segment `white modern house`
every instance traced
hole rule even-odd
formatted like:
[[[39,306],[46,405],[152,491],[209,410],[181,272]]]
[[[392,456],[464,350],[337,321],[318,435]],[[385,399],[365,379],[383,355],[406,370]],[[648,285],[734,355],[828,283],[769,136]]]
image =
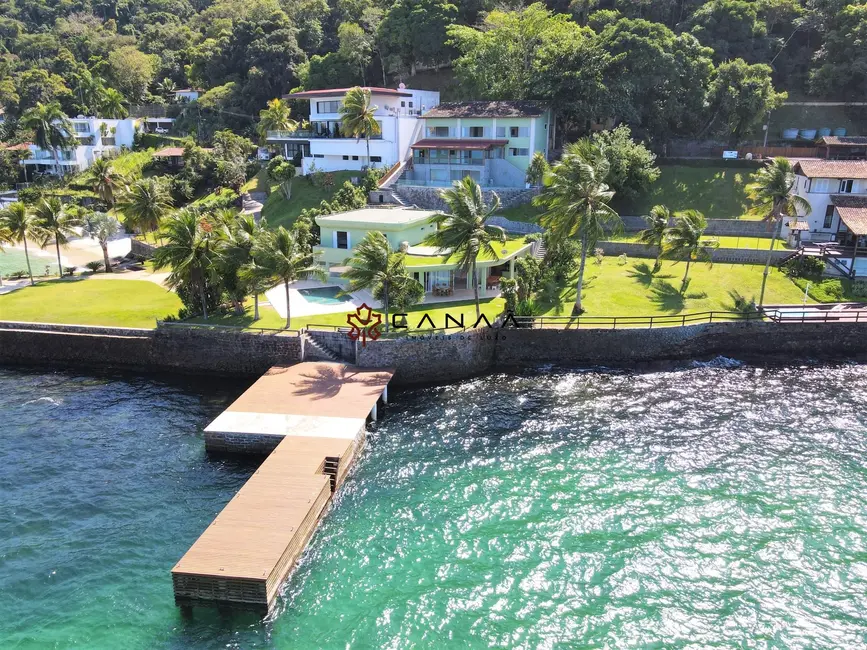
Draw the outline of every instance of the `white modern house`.
[[[202,93],[200,90],[191,88],[186,88],[182,89],[174,90],[174,97],[176,102],[190,102],[198,100],[198,99]]]
[[[284,157],[291,158],[300,153],[303,173],[307,175],[314,164],[317,170],[329,171],[361,169],[366,166],[389,167],[409,157],[411,145],[423,136],[424,122],[421,118],[422,114],[439,104],[439,92],[404,88],[403,84],[396,89],[369,87],[372,105],[377,106],[374,114],[382,133],[370,139],[370,159],[368,160],[366,140],[345,134],[341,122],[340,107],[349,88],[304,91],[286,95],[285,99],[310,101],[309,125],[295,131],[271,131],[266,134],[268,142],[279,146]]]
[[[57,160],[52,150],[44,150],[33,144],[29,145],[30,156],[21,159],[20,164],[24,165],[29,178],[33,172],[57,174],[57,163],[61,166],[63,173],[78,172],[87,168],[97,159],[107,155],[113,155],[120,152],[122,148],[132,148],[135,133],[139,126],[139,120],[135,118],[117,119],[108,119],[79,116],[71,119],[74,130],[74,135],[78,143],[76,147],[57,152]]]

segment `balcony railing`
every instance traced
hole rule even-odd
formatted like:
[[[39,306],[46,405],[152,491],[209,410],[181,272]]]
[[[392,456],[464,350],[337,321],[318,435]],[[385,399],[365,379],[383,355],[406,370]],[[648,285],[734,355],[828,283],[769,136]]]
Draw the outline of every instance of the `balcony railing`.
[[[309,130],[283,131],[267,131],[266,135],[266,139],[326,139],[353,140],[358,140],[354,137],[341,135],[336,136],[332,133],[317,132]],[[381,140],[383,135],[371,136],[370,140]]]
[[[424,158],[416,157],[413,158],[413,164],[450,165],[457,165],[484,166],[486,158],[482,158],[465,156],[431,156]]]

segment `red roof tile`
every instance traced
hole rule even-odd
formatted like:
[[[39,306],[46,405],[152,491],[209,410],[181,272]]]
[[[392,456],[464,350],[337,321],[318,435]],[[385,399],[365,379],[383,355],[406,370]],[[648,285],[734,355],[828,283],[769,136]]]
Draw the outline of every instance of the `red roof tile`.
[[[848,161],[842,160],[801,159],[794,166],[795,172],[810,178],[866,179],[867,179],[867,161],[863,160]]]

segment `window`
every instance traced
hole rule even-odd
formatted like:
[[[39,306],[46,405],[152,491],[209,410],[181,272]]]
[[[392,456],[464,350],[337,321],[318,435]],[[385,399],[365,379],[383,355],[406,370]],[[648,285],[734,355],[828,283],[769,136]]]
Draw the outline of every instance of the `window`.
[[[824,217],[823,228],[827,229],[831,228],[832,224],[835,207],[832,203],[826,207],[826,211]]]
[[[520,127],[514,126],[510,128],[510,138],[525,137],[529,137],[529,127]]]
[[[321,101],[317,103],[317,113],[335,113],[339,112],[341,101]]]
[[[324,158],[324,154],[314,154],[313,157],[316,158]]]
[[[496,127],[495,137],[500,138],[505,138],[506,136],[506,127]]]
[[[845,179],[840,181],[839,192],[842,193],[852,193],[853,189],[854,181],[851,179]]]
[[[411,100],[408,105],[409,105],[409,108],[413,108],[413,103]]]
[[[473,126],[471,127],[466,127],[463,129],[464,133],[464,137],[477,138],[484,138],[484,127],[478,126]]]
[[[370,162],[376,163],[380,163],[383,161],[382,160],[381,156],[371,156],[370,158]]]
[[[430,171],[430,180],[436,182],[448,182],[450,178],[448,169],[440,168],[432,168]]]
[[[401,101],[401,106],[402,108],[406,106],[406,105],[405,101]]]
[[[74,129],[76,133],[90,133],[90,127],[88,123],[84,122],[74,122]]]
[[[347,231],[335,231],[335,248],[342,249],[349,249],[349,235]]]
[[[349,160],[349,156],[347,155],[343,155],[342,158],[344,160]]]
[[[529,156],[529,148],[510,148],[508,153],[512,156]]]
[[[445,126],[438,126],[434,127],[428,127],[428,135],[432,137],[449,137],[450,133],[449,127]]]
[[[357,161],[359,160],[359,156],[355,155],[351,157],[353,161]]]

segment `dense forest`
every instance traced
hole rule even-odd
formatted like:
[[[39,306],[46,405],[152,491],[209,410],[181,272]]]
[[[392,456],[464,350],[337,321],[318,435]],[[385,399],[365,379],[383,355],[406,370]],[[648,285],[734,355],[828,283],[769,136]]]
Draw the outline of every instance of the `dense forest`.
[[[2,139],[10,142],[24,137],[15,119],[38,102],[58,101],[65,113],[120,117],[136,104],[168,102],[176,88],[191,87],[205,89],[193,115],[183,116],[177,127],[207,140],[221,128],[252,135],[255,117],[267,101],[293,89],[407,82],[422,71],[439,70],[447,98],[542,99],[552,102],[570,130],[578,134],[596,120],[611,118],[627,123],[638,137],[658,142],[674,136],[740,139],[789,93],[844,99],[863,96],[867,90],[867,0],[555,0],[529,5],[513,0],[213,0],[0,0],[0,102],[7,118]]]

